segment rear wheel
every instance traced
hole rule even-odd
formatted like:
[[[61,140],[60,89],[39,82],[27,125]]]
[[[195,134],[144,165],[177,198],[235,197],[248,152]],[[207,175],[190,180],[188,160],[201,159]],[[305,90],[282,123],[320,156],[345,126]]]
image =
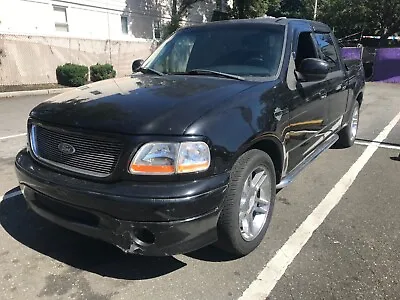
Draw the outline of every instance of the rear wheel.
[[[347,148],[353,146],[354,142],[355,142],[358,130],[359,122],[359,109],[360,107],[358,101],[355,101],[350,117],[350,119],[348,125],[342,129],[339,133],[339,139],[336,144],[339,148]]]
[[[276,187],[275,171],[273,163],[269,155],[260,150],[250,150],[241,156],[235,164],[232,170],[229,186],[224,201],[224,206],[218,224],[218,240],[217,245],[224,250],[239,256],[245,255],[253,251],[261,242],[266,232],[270,222],[275,201]]]

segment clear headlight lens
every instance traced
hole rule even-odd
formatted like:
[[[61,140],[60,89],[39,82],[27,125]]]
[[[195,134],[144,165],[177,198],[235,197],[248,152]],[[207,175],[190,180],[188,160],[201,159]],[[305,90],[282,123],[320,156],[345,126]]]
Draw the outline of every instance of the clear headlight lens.
[[[150,175],[159,174],[164,174],[166,175],[175,173],[175,163],[179,148],[179,144],[173,143],[148,143],[141,147],[131,162],[129,169],[130,173],[135,174],[146,174]]]
[[[148,175],[169,175],[179,173],[189,173],[205,171],[209,168],[211,159],[209,147],[205,142],[184,142],[182,143],[148,143],[141,147],[132,160],[129,166],[129,172],[133,174]]]
[[[195,172],[204,171],[208,169],[210,165],[210,152],[209,148],[207,144],[203,142],[185,142],[180,145],[178,160],[177,167],[177,173],[188,173]]]

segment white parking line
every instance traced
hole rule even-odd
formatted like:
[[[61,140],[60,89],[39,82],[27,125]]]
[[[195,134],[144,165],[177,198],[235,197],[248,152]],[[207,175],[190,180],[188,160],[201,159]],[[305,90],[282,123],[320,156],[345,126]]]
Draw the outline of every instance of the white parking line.
[[[311,237],[313,233],[322,223],[334,207],[339,203],[343,196],[355,180],[357,176],[373,155],[378,148],[378,144],[384,141],[400,119],[400,111],[396,116],[382,131],[366,149],[343,177],[339,181],[315,209],[288,239],[284,245],[280,248],[272,259],[268,263],[258,276],[244,292],[238,300],[265,300],[283,275],[288,267],[304,246]]]
[[[8,136],[0,137],[0,141],[13,138],[19,137],[26,136],[26,133],[23,133],[21,134],[12,135]]]
[[[19,191],[17,191],[1,196],[0,197],[0,203],[4,200],[6,200],[17,196],[22,195],[22,193],[19,189]]]
[[[400,146],[395,145],[391,145],[380,143],[374,142],[360,141],[356,141],[355,144],[364,146],[368,146],[372,144],[374,144],[378,146],[378,148],[382,148],[396,150],[400,150]]]

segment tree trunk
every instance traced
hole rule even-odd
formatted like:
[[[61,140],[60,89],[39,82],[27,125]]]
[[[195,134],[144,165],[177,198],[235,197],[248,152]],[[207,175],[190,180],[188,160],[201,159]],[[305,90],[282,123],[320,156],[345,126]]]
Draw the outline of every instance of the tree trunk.
[[[177,0],[172,0],[172,4],[171,13],[172,18],[174,18],[177,14]]]
[[[178,10],[178,0],[172,0],[172,4],[171,19],[170,24],[171,28],[170,29],[171,33],[175,31],[179,28],[180,22],[180,16]]]
[[[387,47],[388,45],[388,38],[390,35],[389,30],[388,32],[388,28],[384,28],[381,32],[379,43],[379,47]]]
[[[236,3],[237,8],[238,12],[238,18],[240,19],[244,19],[246,17],[245,14],[245,1],[247,0],[237,0]]]

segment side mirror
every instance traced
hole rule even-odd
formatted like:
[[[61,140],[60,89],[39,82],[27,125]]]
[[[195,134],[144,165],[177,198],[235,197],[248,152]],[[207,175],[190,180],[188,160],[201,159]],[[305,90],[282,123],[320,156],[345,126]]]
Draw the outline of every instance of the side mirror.
[[[326,78],[329,72],[329,64],[325,61],[321,59],[311,58],[307,58],[302,61],[302,62],[298,71],[305,81],[317,81],[322,80]]]
[[[132,71],[134,72],[138,71],[138,70],[142,65],[144,62],[144,60],[142,59],[139,59],[135,60],[132,64]]]

